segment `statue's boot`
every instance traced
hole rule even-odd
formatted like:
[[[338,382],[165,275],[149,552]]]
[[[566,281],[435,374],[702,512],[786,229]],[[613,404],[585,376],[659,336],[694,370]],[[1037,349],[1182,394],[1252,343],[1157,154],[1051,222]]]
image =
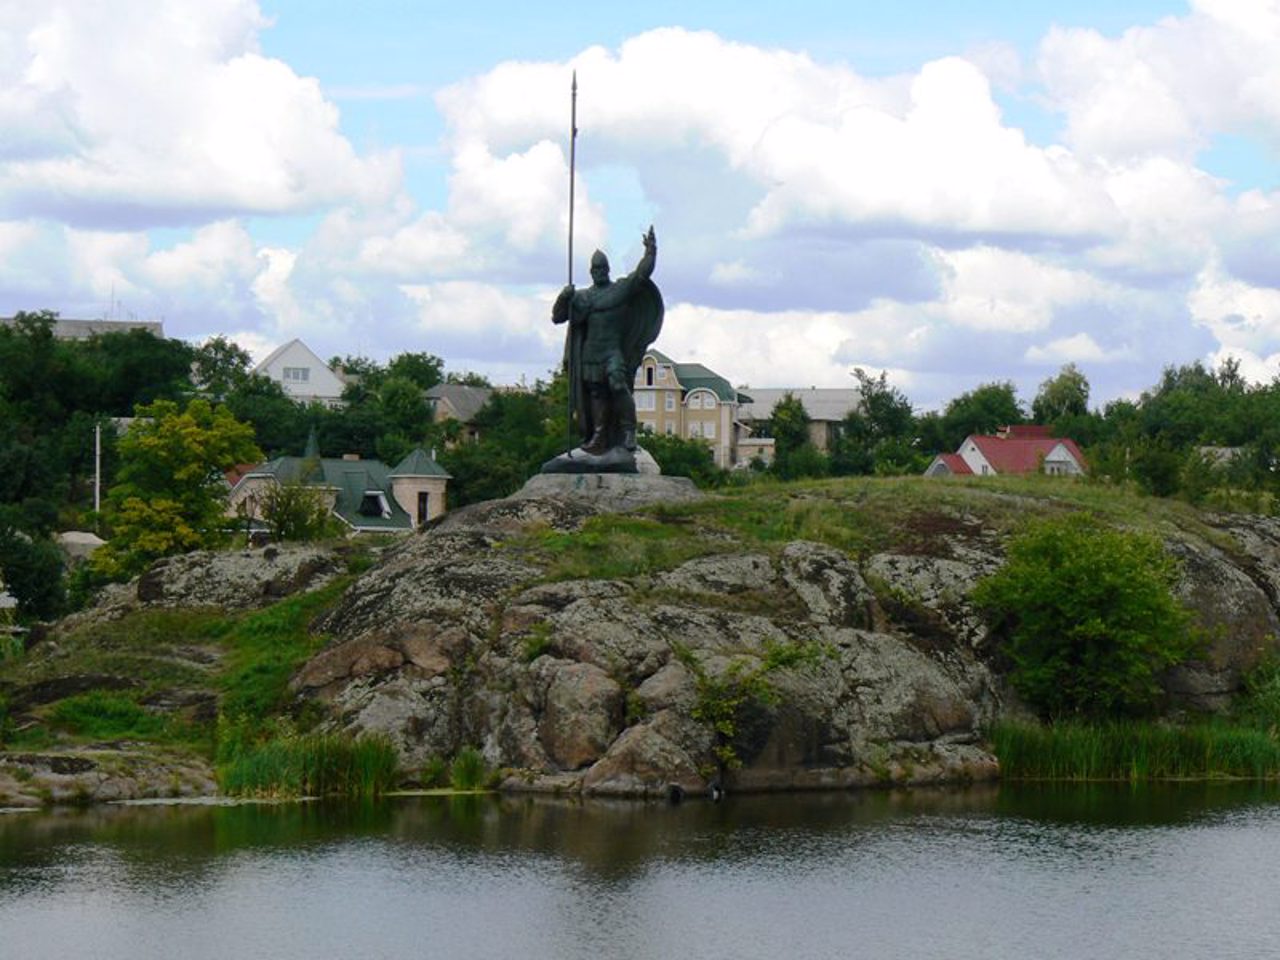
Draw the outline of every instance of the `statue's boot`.
[[[587,453],[594,456],[601,456],[608,450],[607,440],[608,430],[606,420],[608,409],[607,398],[591,396],[589,400],[593,427],[593,432],[589,440],[581,448]]]
[[[628,391],[624,396],[618,399],[618,406],[620,410],[620,427],[622,431],[622,445],[629,451],[634,452],[637,448],[637,418],[634,399]]]

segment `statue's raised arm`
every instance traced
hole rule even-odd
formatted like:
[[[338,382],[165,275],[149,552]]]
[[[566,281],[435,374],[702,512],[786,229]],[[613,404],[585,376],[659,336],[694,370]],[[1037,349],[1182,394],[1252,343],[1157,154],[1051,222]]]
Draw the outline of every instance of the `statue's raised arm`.
[[[643,235],[642,240],[644,247],[644,251],[633,274],[641,279],[649,279],[652,275],[656,265],[656,237],[652,224],[647,233]]]

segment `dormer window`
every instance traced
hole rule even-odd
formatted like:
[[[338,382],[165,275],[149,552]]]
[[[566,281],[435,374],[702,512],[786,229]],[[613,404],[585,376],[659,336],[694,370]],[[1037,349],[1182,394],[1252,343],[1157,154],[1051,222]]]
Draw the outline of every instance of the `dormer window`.
[[[392,515],[384,493],[378,490],[365,490],[357,512],[362,516],[373,518],[377,517],[387,519]]]

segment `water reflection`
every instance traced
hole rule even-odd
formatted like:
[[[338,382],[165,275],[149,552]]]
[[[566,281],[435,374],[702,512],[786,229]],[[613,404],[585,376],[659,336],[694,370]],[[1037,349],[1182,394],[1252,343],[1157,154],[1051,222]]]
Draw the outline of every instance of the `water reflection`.
[[[30,958],[78,955],[136,960],[152,957],[508,957],[517,952],[556,957],[829,957],[866,953],[881,957],[1044,957],[1238,955],[1280,934],[1269,897],[1280,863],[1280,805],[1275,787],[1195,786],[1172,788],[1007,786],[963,790],[745,797],[672,806],[527,797],[396,798],[377,803],[322,803],[228,807],[118,807],[0,818],[0,956]]]

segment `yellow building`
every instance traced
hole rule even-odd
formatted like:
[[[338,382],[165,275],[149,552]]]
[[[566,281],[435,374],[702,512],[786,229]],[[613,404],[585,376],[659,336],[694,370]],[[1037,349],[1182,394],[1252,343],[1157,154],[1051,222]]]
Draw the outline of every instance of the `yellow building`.
[[[646,354],[637,372],[634,389],[638,426],[643,431],[705,440],[710,446],[717,466],[730,469],[739,463],[738,443],[746,435],[738,417],[739,406],[750,401],[750,397],[740,393],[724,377],[698,363],[678,363],[656,350],[650,349]]]

